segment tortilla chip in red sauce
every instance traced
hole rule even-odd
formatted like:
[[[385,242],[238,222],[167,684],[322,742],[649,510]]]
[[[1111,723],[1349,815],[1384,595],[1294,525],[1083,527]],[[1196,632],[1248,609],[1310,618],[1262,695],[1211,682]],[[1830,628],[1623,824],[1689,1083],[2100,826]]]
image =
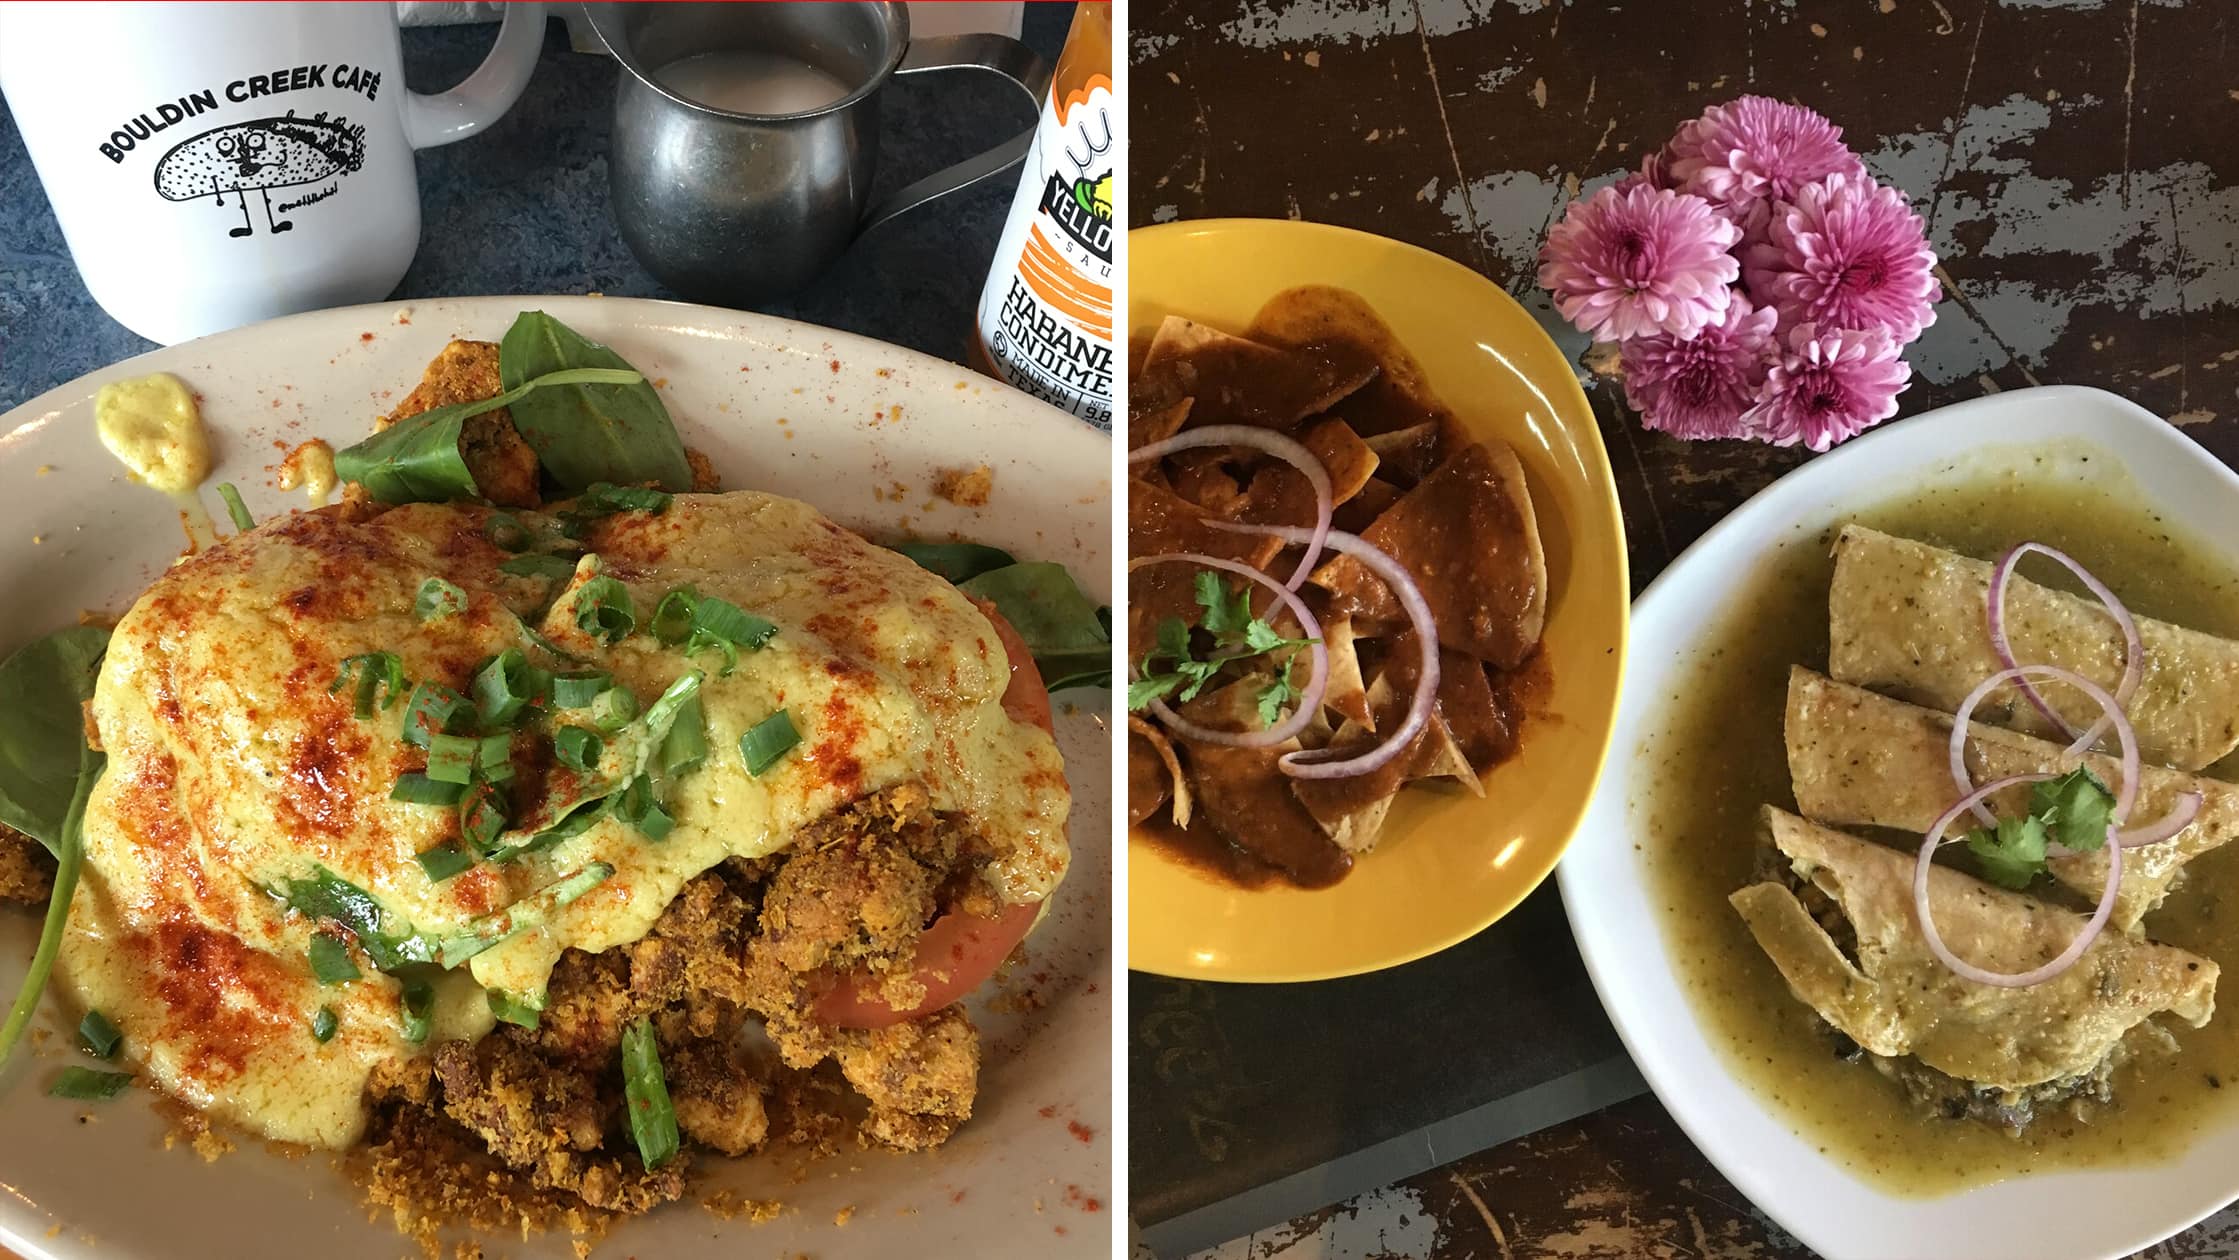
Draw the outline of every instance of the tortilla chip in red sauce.
[[[1204,522],[1213,518],[1201,508],[1158,486],[1136,479],[1128,490],[1130,559],[1179,552],[1195,552],[1235,560],[1264,569],[1281,544],[1276,540],[1235,534],[1209,528]],[[1194,597],[1196,566],[1175,561],[1129,572],[1128,607],[1131,642],[1141,646],[1153,642],[1158,622],[1173,616],[1195,625],[1201,611]]]
[[[1316,888],[1335,882],[1350,869],[1351,859],[1330,841],[1319,824],[1290,791],[1291,779],[1274,763],[1283,753],[1299,747],[1295,740],[1266,748],[1238,748],[1178,738],[1175,742],[1186,751],[1195,791],[1193,827],[1209,827],[1226,842],[1283,871],[1297,885]],[[1269,680],[1255,675],[1195,699],[1179,711],[1190,720],[1213,729],[1239,731],[1258,729],[1257,694]]]
[[[1463,448],[1380,517],[1362,536],[1412,574],[1430,609],[1442,643],[1505,668],[1514,667],[1532,651],[1543,631],[1546,595],[1544,561],[1519,462],[1505,444],[1483,443]],[[1391,623],[1404,617],[1397,600],[1377,577],[1352,557],[1340,556],[1319,569],[1312,580],[1335,595],[1335,606],[1373,622]]]
[[[1376,371],[1373,363],[1266,345],[1171,315],[1159,328],[1140,371],[1130,385],[1130,416],[1161,414],[1183,399],[1192,400],[1182,427],[1239,424],[1287,432],[1360,389]]]

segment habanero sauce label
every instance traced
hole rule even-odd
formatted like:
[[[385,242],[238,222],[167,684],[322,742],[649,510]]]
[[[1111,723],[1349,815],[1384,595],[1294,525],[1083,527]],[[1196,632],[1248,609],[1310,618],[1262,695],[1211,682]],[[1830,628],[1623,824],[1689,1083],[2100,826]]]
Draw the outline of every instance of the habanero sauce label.
[[[977,314],[979,335],[998,374],[1007,383],[1105,428],[1111,425],[1115,358],[1112,303],[1113,185],[1117,115],[1110,78],[1098,74],[1085,87],[1050,102],[1041,119]]]

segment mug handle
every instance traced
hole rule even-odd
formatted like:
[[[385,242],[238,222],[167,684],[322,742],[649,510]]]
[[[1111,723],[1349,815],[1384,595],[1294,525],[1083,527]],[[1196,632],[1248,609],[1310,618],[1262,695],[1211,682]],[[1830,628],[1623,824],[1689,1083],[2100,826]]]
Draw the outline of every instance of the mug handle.
[[[458,86],[441,94],[406,93],[402,121],[407,142],[415,149],[434,147],[460,140],[492,124],[514,104],[527,85],[541,52],[545,22],[545,5],[535,0],[504,4],[501,26],[495,45],[482,64]]]
[[[911,42],[895,71],[897,75],[948,69],[970,69],[994,72],[1017,86],[1026,95],[1035,115],[1024,131],[1000,145],[910,183],[865,210],[857,231],[866,231],[919,206],[1008,171],[1022,162],[1034,141],[1053,68],[1026,44],[1002,35],[981,33],[931,37]]]

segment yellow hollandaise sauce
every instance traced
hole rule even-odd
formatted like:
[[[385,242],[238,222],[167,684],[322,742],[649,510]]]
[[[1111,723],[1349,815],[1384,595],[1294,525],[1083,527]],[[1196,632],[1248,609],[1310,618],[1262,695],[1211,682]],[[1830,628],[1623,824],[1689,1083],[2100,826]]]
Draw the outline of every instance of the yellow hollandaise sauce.
[[[212,470],[212,445],[192,392],[177,377],[165,372],[108,383],[95,394],[95,422],[101,442],[124,466],[130,479],[171,497],[178,506],[189,540],[197,548],[215,542],[215,530],[196,492]]]
[[[408,505],[363,520],[337,510],[290,514],[218,543],[162,575],[116,626],[90,711],[109,763],[87,807],[85,877],[71,909],[59,975],[77,1001],[111,1016],[146,1074],[173,1096],[270,1139],[339,1148],[363,1132],[366,1082],[382,1065],[491,1028],[493,1003],[536,1007],[564,950],[599,951],[638,940],[690,879],[729,857],[775,854],[833,809],[890,786],[914,782],[990,846],[990,888],[1009,903],[1044,899],[1065,873],[1068,792],[1054,741],[1003,712],[1009,662],[992,625],[955,587],[790,499],[746,492],[677,496],[664,513],[624,512],[581,528],[585,557],[528,570],[491,533],[559,539],[556,518],[460,505]],[[486,663],[510,650],[553,672],[594,673],[628,694],[629,721],[602,729],[586,766],[557,756],[560,729],[591,726],[601,706],[549,703],[499,728],[510,858],[431,869],[420,855],[466,844],[459,807],[393,796],[400,777],[430,770],[430,752],[404,738],[419,685],[447,687],[471,707]],[[375,906],[384,938],[443,943],[488,930],[490,939],[468,956],[380,969],[368,949],[352,949],[359,976],[321,984],[310,958],[319,918],[302,910],[300,887],[339,880]],[[665,595],[686,586],[768,620],[776,631],[734,662],[649,633]],[[641,730],[665,692],[695,674],[702,760],[676,769]],[[674,823],[656,841],[614,806],[560,827],[575,800],[643,775]],[[402,683],[359,704],[356,678],[337,688],[346,660],[388,653]],[[784,711],[799,741],[773,763],[750,765],[741,736]],[[431,578],[457,592],[429,608]]]

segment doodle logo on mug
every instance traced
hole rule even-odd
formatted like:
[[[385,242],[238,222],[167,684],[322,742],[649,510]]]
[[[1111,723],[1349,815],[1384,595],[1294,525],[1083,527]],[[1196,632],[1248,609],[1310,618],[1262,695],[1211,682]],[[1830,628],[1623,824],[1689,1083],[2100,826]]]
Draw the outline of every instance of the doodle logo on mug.
[[[480,70],[452,92],[430,97],[405,91],[394,11],[389,5],[14,4],[0,7],[0,81],[80,274],[96,301],[127,328],[168,343],[279,314],[380,299],[396,287],[416,252],[420,222],[412,150],[458,139],[495,121],[524,89],[541,42],[542,5],[509,5],[496,46]],[[109,64],[112,73],[84,76],[83,64]]]

